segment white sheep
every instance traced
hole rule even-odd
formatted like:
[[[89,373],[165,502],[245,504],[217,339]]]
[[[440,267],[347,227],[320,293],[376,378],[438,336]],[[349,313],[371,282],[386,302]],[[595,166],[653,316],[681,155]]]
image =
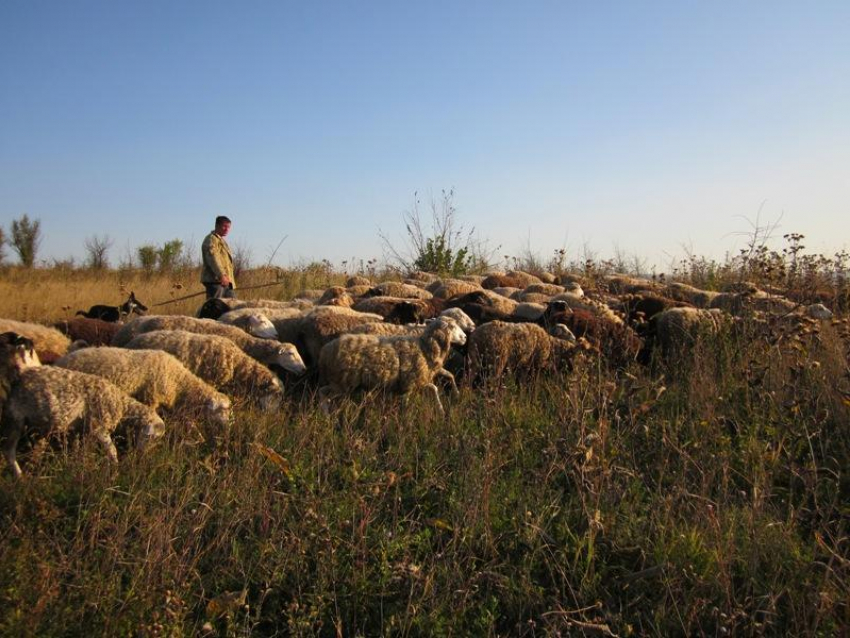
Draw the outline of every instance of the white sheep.
[[[670,282],[663,291],[664,295],[675,300],[687,302],[699,308],[707,308],[711,303],[720,293],[716,291],[709,291],[700,289],[682,282]]]
[[[110,460],[117,461],[117,451],[111,436],[115,430],[135,440],[136,446],[142,448],[152,439],[161,436],[164,431],[164,423],[154,410],[133,399],[107,380],[97,376],[50,366],[39,366],[23,370],[18,381],[12,388],[0,426],[0,438],[7,463],[16,477],[20,477],[22,473],[16,459],[16,450],[19,439],[26,433],[45,437],[57,435],[63,437],[73,431],[92,435],[101,444]]]
[[[262,309],[245,308],[230,311],[219,317],[218,321],[227,325],[231,325],[240,328],[248,334],[258,338],[269,339],[277,339],[277,332],[272,322]]]
[[[542,317],[546,309],[546,305],[541,303],[523,302],[517,304],[512,314],[515,317],[531,321],[537,321]]]
[[[483,288],[478,284],[457,279],[448,279],[443,281],[438,280],[429,285],[426,289],[433,294],[434,297],[440,299],[448,299],[460,295],[480,290]]]
[[[0,333],[13,332],[24,337],[31,339],[42,363],[49,363],[66,353],[71,343],[69,338],[54,328],[39,324],[0,318]]]
[[[211,319],[201,319],[179,315],[145,316],[134,320],[122,327],[113,339],[111,345],[116,346],[126,345],[132,338],[143,333],[158,330],[182,330],[199,334],[209,334],[226,337],[235,343],[247,354],[266,366],[277,366],[296,373],[302,372],[303,363],[292,345],[288,343],[280,343],[275,340],[254,337],[235,327],[227,325]]]
[[[163,408],[191,414],[203,414],[214,424],[224,428],[229,423],[231,414],[231,401],[227,396],[219,392],[188,370],[176,357],[162,350],[138,350],[109,347],[83,349],[67,354],[55,362],[55,366],[96,375],[107,379],[133,398],[156,410]]]
[[[577,345],[575,337],[569,329],[562,324],[556,324],[549,333],[542,327],[532,323],[511,323],[499,321],[492,321],[478,327],[470,338],[468,346],[468,359],[471,379],[475,380],[491,375],[497,379],[508,371],[528,375],[550,368],[556,368],[568,362],[574,355]]]
[[[427,327],[427,323],[407,324],[394,324],[382,322],[372,322],[358,325],[347,331],[347,334],[369,334],[382,336],[399,335],[421,335]],[[443,311],[439,316],[452,318],[465,333],[471,333],[475,328],[475,324],[471,318],[460,308],[450,308]]]
[[[321,385],[319,392],[323,410],[329,411],[332,397],[339,394],[359,390],[379,389],[405,395],[415,390],[424,389],[431,393],[439,411],[444,412],[434,380],[437,375],[446,376],[454,385],[454,377],[442,368],[452,344],[464,344],[467,336],[454,320],[444,317],[440,317],[431,322],[421,336],[398,336],[344,335],[324,346],[319,355],[319,370]]]
[[[278,408],[282,399],[282,388],[279,379],[272,371],[244,353],[239,347],[227,338],[214,335],[193,333],[180,330],[161,330],[140,334],[126,344],[126,348],[163,350],[173,355],[193,373],[214,387],[229,394],[255,400],[263,410],[272,411]],[[298,371],[302,373],[306,370],[302,362]],[[294,356],[300,363],[300,358],[295,350]]]
[[[731,320],[729,315],[718,309],[707,309],[688,307],[678,307],[665,310],[654,316],[651,322],[655,338],[663,355],[669,359],[674,360],[690,350],[701,334],[716,335],[722,326]]]

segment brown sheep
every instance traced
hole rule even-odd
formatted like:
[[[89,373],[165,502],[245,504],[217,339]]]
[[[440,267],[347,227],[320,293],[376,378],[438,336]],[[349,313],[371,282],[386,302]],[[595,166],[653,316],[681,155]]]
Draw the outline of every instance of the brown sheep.
[[[110,344],[112,339],[121,327],[122,323],[111,322],[83,317],[75,317],[57,322],[52,326],[67,336],[72,341],[83,340],[90,346],[100,346]]]
[[[601,352],[612,365],[622,368],[637,359],[643,344],[641,339],[634,330],[622,322],[614,322],[581,308],[572,309],[564,306],[563,302],[551,302],[538,323],[549,328],[559,323],[567,326],[576,337],[585,339],[593,349]]]

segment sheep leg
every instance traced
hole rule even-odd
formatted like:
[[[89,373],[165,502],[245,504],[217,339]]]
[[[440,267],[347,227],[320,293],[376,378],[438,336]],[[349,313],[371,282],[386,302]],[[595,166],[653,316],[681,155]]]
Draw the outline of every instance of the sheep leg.
[[[16,450],[19,436],[15,434],[7,437],[3,452],[8,465],[14,476],[18,479],[22,477],[22,471],[16,459]]]
[[[109,433],[105,428],[96,428],[92,433],[104,449],[107,456],[112,462],[117,463],[118,461],[118,457],[117,450]]]
[[[451,384],[452,392],[454,396],[459,396],[459,391],[455,377],[452,373],[448,371],[441,367],[435,374],[448,379]]]
[[[437,409],[441,415],[445,415],[445,411],[439,397],[438,389],[436,385],[432,383],[424,386],[425,391],[431,393],[436,404]]]

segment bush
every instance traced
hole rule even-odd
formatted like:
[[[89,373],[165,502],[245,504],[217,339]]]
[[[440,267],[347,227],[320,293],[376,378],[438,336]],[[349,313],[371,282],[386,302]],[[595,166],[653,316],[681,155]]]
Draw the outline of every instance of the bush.
[[[379,232],[387,259],[391,267],[403,272],[418,270],[444,275],[456,276],[478,270],[484,270],[488,265],[488,255],[483,243],[475,238],[474,229],[467,231],[457,221],[457,210],[453,203],[454,189],[447,191],[443,190],[439,201],[433,198],[430,203],[431,217],[430,229],[426,229],[422,216],[418,194],[414,192],[414,204],[411,210],[404,212],[403,217],[407,236],[405,249],[396,249],[386,234]]]

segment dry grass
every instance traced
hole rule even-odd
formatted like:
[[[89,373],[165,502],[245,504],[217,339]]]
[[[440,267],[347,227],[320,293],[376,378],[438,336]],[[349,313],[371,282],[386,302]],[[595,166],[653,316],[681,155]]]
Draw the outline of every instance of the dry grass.
[[[146,275],[140,272],[39,269],[6,268],[0,279],[0,317],[43,323],[51,323],[71,317],[79,310],[87,310],[94,304],[119,305],[125,301],[130,291],[135,292],[137,298],[150,307],[150,314],[194,314],[204,298],[198,270],[187,270],[164,274]],[[322,288],[345,281],[344,275],[331,273],[322,269],[308,269],[291,270],[267,269],[255,269],[244,274],[239,278],[240,298],[290,299],[307,288]],[[195,294],[191,299],[179,299]]]
[[[318,412],[311,389],[290,388],[290,399],[278,415],[238,412],[233,428],[212,443],[183,423],[170,421],[167,438],[142,456],[129,452],[112,468],[95,448],[55,450],[29,466],[22,482],[0,475],[0,635],[434,635],[842,635],[850,629],[850,478],[850,385],[848,324],[744,320],[698,342],[689,358],[619,371],[591,358],[569,374],[544,376],[520,386],[510,382],[487,393],[464,388],[442,419],[417,399],[406,410],[391,398],[380,398],[331,420]],[[100,277],[15,272],[1,282],[0,315],[45,320],[60,318],[61,308],[122,299],[121,283],[149,304],[195,289],[195,272],[178,281],[167,277],[124,281],[114,272]],[[295,273],[281,286],[280,297],[331,283],[332,275]],[[193,312],[194,301],[168,312]]]

